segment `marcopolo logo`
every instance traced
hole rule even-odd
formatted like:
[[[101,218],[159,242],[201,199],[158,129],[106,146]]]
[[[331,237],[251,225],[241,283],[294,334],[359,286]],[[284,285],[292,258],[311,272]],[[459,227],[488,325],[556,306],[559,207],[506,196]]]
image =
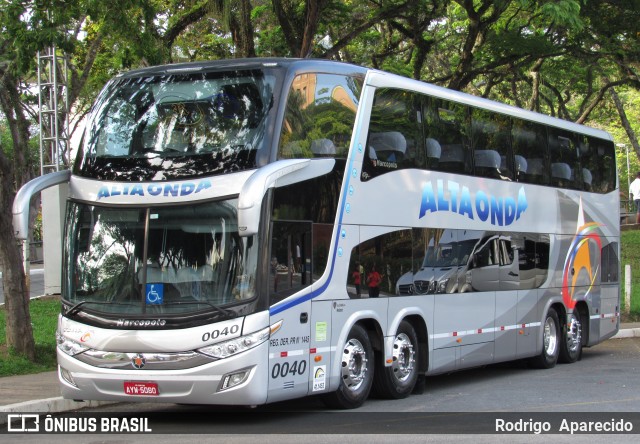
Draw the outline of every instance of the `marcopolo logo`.
[[[140,184],[128,184],[120,185],[102,186],[98,192],[97,196],[98,200],[106,198],[110,198],[116,196],[138,196],[142,197],[147,196],[181,197],[198,193],[204,190],[212,187],[211,181],[205,179],[197,182],[185,182],[174,184],[150,184],[146,185]]]
[[[520,188],[517,196],[495,196],[480,190],[472,194],[468,187],[453,181],[436,180],[425,184],[423,189],[419,217],[424,217],[427,212],[450,212],[465,216],[472,220],[479,220],[483,222],[489,222],[493,225],[502,226],[507,226],[519,219],[527,207],[527,202],[524,187]]]
[[[148,327],[162,327],[166,325],[166,320],[162,319],[139,319],[141,320],[136,319],[132,320],[128,319],[119,319],[115,322],[117,327],[137,327],[141,328]]]

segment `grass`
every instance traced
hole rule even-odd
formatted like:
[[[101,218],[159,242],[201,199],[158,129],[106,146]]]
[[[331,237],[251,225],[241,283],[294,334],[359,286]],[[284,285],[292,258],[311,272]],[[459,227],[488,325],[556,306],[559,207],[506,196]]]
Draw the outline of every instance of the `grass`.
[[[60,303],[58,297],[46,297],[30,301],[30,308],[36,351],[36,362],[31,362],[23,356],[7,349],[5,333],[5,312],[4,307],[0,308],[0,377],[5,376],[37,373],[56,369],[56,347],[55,332],[57,325],[57,318],[60,311]],[[624,272],[625,264],[631,264],[632,276],[631,313],[622,317],[623,322],[640,321],[640,231],[623,231],[621,235],[621,263],[622,273],[620,279],[623,308],[624,306]]]
[[[6,344],[5,317],[6,313],[3,306],[0,310],[0,377],[5,376],[37,373],[45,371],[50,371],[56,369],[56,341],[55,334],[60,306],[59,297],[47,297],[30,300],[30,311],[36,351],[36,362],[31,362],[25,357],[7,348]]]
[[[624,313],[625,299],[625,265],[631,265],[631,306],[630,315],[623,315],[623,322],[640,321],[640,230],[621,231],[621,274],[620,279],[622,307]]]

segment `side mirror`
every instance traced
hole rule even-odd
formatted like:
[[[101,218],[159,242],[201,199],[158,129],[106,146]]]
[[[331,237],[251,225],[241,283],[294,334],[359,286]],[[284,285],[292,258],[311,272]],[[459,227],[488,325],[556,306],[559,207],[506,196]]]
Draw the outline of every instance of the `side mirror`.
[[[255,171],[243,186],[238,199],[238,229],[240,236],[247,237],[258,233],[262,201],[267,190],[273,187],[281,187],[327,174],[333,170],[336,161],[330,157],[325,159],[301,159],[281,160],[265,166]]]
[[[12,209],[14,233],[17,239],[22,240],[26,240],[29,235],[28,225],[30,201],[33,196],[45,189],[62,183],[69,182],[71,175],[70,170],[55,172],[40,176],[28,182],[20,188],[14,200]]]

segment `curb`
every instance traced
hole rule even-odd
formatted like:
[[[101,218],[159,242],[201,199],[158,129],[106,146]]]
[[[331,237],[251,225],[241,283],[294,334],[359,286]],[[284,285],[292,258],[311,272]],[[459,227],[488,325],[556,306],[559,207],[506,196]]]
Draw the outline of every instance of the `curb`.
[[[640,337],[640,328],[631,328],[627,329],[619,330],[617,334],[610,339],[618,339],[629,338]]]
[[[38,413],[58,413],[76,410],[85,408],[89,408],[118,403],[111,401],[92,401],[80,402],[62,398],[62,397],[51,398],[28,401],[2,406],[0,406],[0,425],[7,423],[7,414],[16,412],[25,413],[23,412]]]

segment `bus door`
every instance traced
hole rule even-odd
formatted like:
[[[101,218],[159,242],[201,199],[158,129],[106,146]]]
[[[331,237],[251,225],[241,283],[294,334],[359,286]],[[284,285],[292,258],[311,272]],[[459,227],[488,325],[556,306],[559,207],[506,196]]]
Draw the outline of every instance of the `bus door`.
[[[269,357],[269,372],[270,379],[268,397],[268,403],[307,395],[310,368],[309,361],[310,325],[311,301],[306,301],[301,303],[292,303],[290,307],[272,315],[271,323],[283,320],[282,327],[270,338]],[[271,306],[300,292],[310,291],[311,281],[311,250],[311,237],[312,223],[307,221],[273,221],[272,229],[270,256],[269,290]]]

